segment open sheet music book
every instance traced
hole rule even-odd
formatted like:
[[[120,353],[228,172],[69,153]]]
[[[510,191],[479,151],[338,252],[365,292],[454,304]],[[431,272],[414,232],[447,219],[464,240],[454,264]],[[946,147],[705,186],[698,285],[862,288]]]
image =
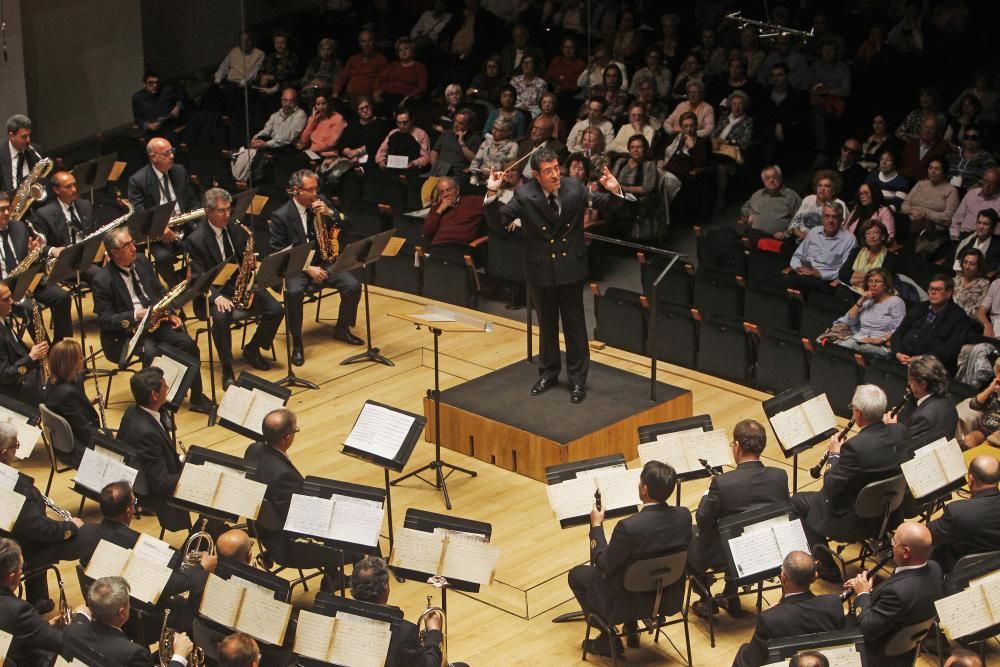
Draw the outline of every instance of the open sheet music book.
[[[861,655],[853,644],[820,648],[808,649],[820,653],[826,657],[830,667],[863,667]],[[781,661],[762,666],[764,667],[787,667],[788,660]]]
[[[139,470],[127,466],[122,455],[95,445],[94,449],[85,450],[73,482],[79,485],[98,493],[109,483],[119,481],[127,481],[133,486]]]
[[[9,409],[5,406],[0,405],[0,422],[7,422],[13,425],[17,429],[18,443],[18,447],[15,453],[16,459],[21,460],[30,456],[42,433],[41,429],[37,426],[31,424],[29,417]]]
[[[273,395],[256,388],[248,389],[232,383],[225,393],[217,411],[218,420],[224,419],[248,429],[258,434],[262,434],[262,423],[265,416],[273,410],[281,408],[285,405],[282,397]]]
[[[126,549],[106,540],[101,540],[95,550],[85,571],[86,575],[94,580],[108,576],[122,576],[129,584],[131,597],[152,604],[156,604],[172,573],[170,569],[161,562],[147,557],[144,550],[140,553],[133,549]]]
[[[956,440],[943,438],[916,450],[913,458],[901,463],[901,468],[913,498],[922,498],[951,483],[964,477],[967,471],[961,448]]]
[[[1000,623],[1000,571],[970,582],[969,587],[958,593],[939,599],[935,603],[941,628],[947,637],[953,641]]]
[[[26,498],[12,489],[6,488],[6,486],[0,486],[0,530],[10,533],[15,522],[17,521]]]
[[[788,450],[804,443],[811,439],[837,427],[836,418],[825,394],[820,394],[800,404],[769,417],[770,424],[783,449]]]
[[[620,466],[614,466],[578,472],[576,478],[555,484],[548,485],[546,489],[551,507],[558,520],[588,515],[595,503],[595,491],[600,490],[603,509],[608,510],[630,507],[634,510],[641,502],[638,493],[638,485],[641,468],[629,470]]]
[[[405,527],[396,530],[390,565],[423,573],[441,575],[445,578],[485,585],[491,582],[499,557],[500,547],[489,544],[482,536],[448,531],[426,532]]]
[[[638,444],[638,454],[643,465],[650,461],[659,461],[671,465],[677,474],[681,474],[705,470],[698,459],[706,459],[710,466],[715,467],[726,465],[735,465],[730,442],[725,432],[720,430],[705,431],[699,428],[658,435],[656,441]]]
[[[173,402],[180,387],[187,371],[187,367],[174,359],[163,355],[159,355],[152,360],[151,365],[161,369],[164,374],[164,379],[168,387],[167,402]]]
[[[284,529],[287,531],[316,536],[353,544],[377,546],[384,512],[383,502],[337,494],[328,499],[309,495],[293,494],[287,515]]]
[[[265,484],[248,479],[238,471],[221,466],[196,465],[192,463],[186,463],[183,467],[174,493],[175,497],[203,507],[210,507],[231,514],[256,520],[266,489]]]
[[[200,614],[227,627],[244,632],[258,639],[274,645],[282,645],[292,610],[291,605],[274,599],[270,591],[262,592],[254,588],[246,587],[235,581],[223,579],[213,574],[209,574],[199,610]]]
[[[391,627],[389,623],[339,610],[335,618],[301,609],[298,618],[293,653],[326,662],[354,667],[382,667],[385,663],[391,638]]]
[[[394,459],[406,441],[415,420],[411,415],[366,401],[344,445],[384,459]]]
[[[784,558],[789,552],[798,550],[810,552],[800,519],[789,521],[785,515],[775,518],[745,527],[743,534],[728,541],[733,560],[740,578],[780,567]]]

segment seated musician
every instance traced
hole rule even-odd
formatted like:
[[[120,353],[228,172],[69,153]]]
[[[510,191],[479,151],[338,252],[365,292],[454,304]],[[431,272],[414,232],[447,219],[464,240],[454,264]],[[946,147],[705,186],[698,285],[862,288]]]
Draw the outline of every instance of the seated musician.
[[[787,500],[789,496],[787,473],[780,468],[764,466],[759,459],[765,447],[767,434],[763,426],[754,420],[742,420],[734,427],[732,447],[737,469],[712,478],[707,493],[701,498],[695,518],[699,530],[692,540],[688,556],[688,566],[697,577],[704,574],[710,567],[725,566],[726,558],[717,529],[719,520],[763,505]],[[726,608],[730,615],[741,616],[742,610],[735,586],[727,583],[723,595],[727,597]],[[696,613],[703,616],[716,612],[716,608],[709,609],[709,601],[699,589],[702,599],[692,605]]]
[[[217,556],[230,559],[243,564],[252,565],[252,552],[253,542],[245,530],[234,528],[223,533],[216,538],[215,543]]]
[[[119,360],[126,345],[149,308],[157,303],[164,295],[164,289],[157,278],[149,261],[143,255],[137,255],[135,244],[127,227],[118,227],[105,236],[105,246],[111,259],[101,270],[93,283],[94,306],[101,330],[101,342],[105,357],[113,362]],[[177,315],[168,314],[155,330],[147,332],[141,344],[141,353],[144,365],[148,365],[157,354],[161,346],[174,348],[200,362],[200,351],[194,340],[189,336]],[[190,410],[209,414],[213,405],[202,391],[201,371],[195,374],[190,393]]]
[[[163,408],[167,401],[168,387],[162,370],[152,365],[134,374],[130,380],[130,388],[136,403],[126,409],[120,424],[118,439],[126,443],[134,450],[138,466],[145,473],[149,493],[140,500],[155,512],[162,526],[171,530],[190,529],[191,525],[188,512],[167,504],[167,499],[172,495],[181,473],[182,464],[174,442],[164,422]]]
[[[339,290],[341,302],[332,338],[354,345],[361,345],[364,341],[349,330],[355,324],[362,289],[356,278],[349,272],[332,273],[333,260],[323,260],[318,248],[311,264],[298,275],[286,276],[285,283],[286,324],[289,328],[292,341],[292,363],[297,366],[305,364],[302,337],[303,300],[306,289],[314,289],[321,285]],[[306,243],[316,244],[315,224],[322,223],[331,235],[334,228],[332,223],[342,224],[345,220],[343,214],[336,210],[325,197],[318,195],[318,176],[308,169],[294,172],[289,182],[290,201],[273,212],[269,226],[271,251],[276,252],[290,246]]]
[[[878,530],[881,519],[862,519],[855,514],[854,505],[859,493],[867,484],[896,475],[900,470],[896,447],[906,442],[908,436],[906,428],[899,424],[887,424],[881,421],[886,409],[886,396],[882,389],[874,385],[859,385],[855,391],[851,402],[852,417],[860,432],[849,438],[834,434],[829,440],[830,466],[824,476],[821,492],[798,492],[791,497],[793,516],[802,520],[804,531],[811,549],[818,544],[827,545],[827,538],[841,541],[853,541],[874,535]],[[819,550],[819,577],[829,581],[836,581],[840,575],[830,555],[824,550]]]
[[[9,318],[13,305],[13,298],[9,286],[0,280],[0,394],[16,399],[25,404],[36,406],[41,402],[42,384],[40,372],[40,362],[48,354],[49,346],[46,341],[40,341],[28,346],[15,333]],[[0,193],[0,217],[5,204]]]
[[[934,559],[945,573],[951,572],[957,560],[966,555],[995,550],[1000,542],[1000,491],[997,486],[1000,481],[1000,463],[994,456],[986,454],[975,457],[970,464],[966,480],[972,498],[956,500],[945,505],[942,514],[928,524],[933,539]]]
[[[83,384],[83,373],[84,361],[81,344],[76,340],[67,338],[53,345],[48,355],[49,368],[50,374],[44,388],[42,401],[49,410],[66,420],[70,427],[74,442],[73,453],[65,453],[55,450],[55,455],[65,464],[77,468],[82,458],[84,451],[93,440],[94,434],[101,426],[98,415],[91,400],[87,397]]]
[[[130,615],[129,584],[124,578],[117,576],[99,578],[90,585],[86,595],[87,608],[74,616],[73,621],[64,631],[64,646],[63,653],[73,655],[74,646],[83,646],[102,655],[107,660],[106,665],[134,666],[160,664],[159,658],[155,662],[148,648],[129,639],[122,630]],[[168,667],[185,667],[194,645],[186,633],[178,632],[173,635],[173,654]]]
[[[906,426],[911,437],[922,434],[933,427],[943,431],[948,438],[954,437],[958,423],[958,414],[955,405],[947,396],[948,371],[937,357],[930,355],[921,355],[911,359],[907,369],[908,385],[911,395],[905,402],[895,419],[887,415],[886,422],[897,421]]]
[[[750,641],[741,646],[733,663],[733,667],[759,667],[767,662],[767,644],[769,640],[843,629],[846,621],[842,601],[837,594],[814,595],[810,588],[816,577],[816,564],[812,556],[802,551],[792,551],[784,558],[779,576],[783,595],[779,604],[764,610],[758,615],[755,631]]]
[[[72,173],[65,171],[56,171],[51,178],[52,191],[55,195],[54,199],[31,211],[37,230],[46,237],[49,248],[47,254],[51,257],[58,257],[63,249],[84,239],[99,227],[95,218],[93,205],[89,201],[78,197],[76,179]],[[91,264],[80,276],[88,285],[100,269],[99,264]]]
[[[260,650],[256,642],[250,635],[240,632],[235,632],[220,640],[218,650],[218,667],[259,667],[261,658]]]
[[[978,654],[970,650],[962,648],[951,648],[950,655],[944,664],[944,667],[983,667],[983,662]]]
[[[175,149],[167,139],[157,137],[150,140],[145,147],[150,163],[137,171],[128,180],[128,199],[137,212],[171,202],[175,204],[172,210],[172,216],[190,212],[198,207],[198,198],[192,187],[186,168],[174,162]],[[182,252],[180,241],[184,234],[192,232],[195,225],[189,222],[176,229],[169,227],[164,231],[162,240],[151,243],[151,249],[157,273],[170,288],[181,281],[174,265],[178,256]]]
[[[60,652],[63,642],[59,615],[46,622],[32,604],[19,598],[17,593],[21,583],[24,561],[21,549],[15,540],[0,537],[0,630],[13,636],[6,654],[7,664],[25,667],[33,667],[50,664],[54,655]]]
[[[245,316],[246,311],[238,309],[234,301],[236,283],[242,272],[242,264],[247,244],[250,238],[244,226],[230,224],[232,196],[222,188],[212,188],[205,192],[203,199],[208,224],[202,224],[183,241],[189,255],[192,275],[199,275],[224,262],[240,266],[241,270],[234,273],[224,285],[211,287],[212,334],[222,367],[223,387],[228,387],[234,379],[232,346],[230,328],[233,318]],[[270,370],[270,364],[261,356],[260,348],[270,348],[282,318],[282,308],[267,289],[253,289],[251,311],[260,314],[261,320],[254,335],[243,350],[243,357],[253,368],[263,371]],[[255,261],[251,260],[249,271],[255,270]]]
[[[606,540],[603,528],[604,512],[594,507],[590,514],[591,565],[578,565],[568,572],[569,585],[585,614],[596,613],[607,619],[619,607],[647,612],[652,608],[653,594],[624,592],[623,577],[626,566],[635,559],[666,555],[687,549],[692,535],[690,511],[685,507],[670,507],[666,502],[676,486],[676,474],[672,466],[653,460],[643,467],[638,490],[643,506],[639,513],[621,520],[615,527],[610,542]],[[596,638],[587,640],[586,652],[608,656],[624,652],[620,640],[616,639],[612,647],[610,637],[602,631]],[[637,623],[626,624],[630,647],[638,647]]]
[[[5,193],[0,191],[0,273],[5,280],[10,278],[12,272],[27,255],[41,244],[42,240],[28,229],[24,222],[12,219],[10,205],[12,199]],[[57,285],[49,285],[43,279],[32,294],[38,303],[48,308],[51,314],[53,329],[54,341],[73,336],[71,313],[71,298],[68,292]]]
[[[79,528],[84,524],[77,516],[65,521],[50,519],[46,514],[46,504],[41,493],[35,486],[32,478],[20,473],[13,490],[26,498],[8,536],[14,538],[20,546],[27,571],[35,570],[58,562],[77,559],[75,540]],[[44,572],[25,581],[25,598],[42,613],[47,613],[55,606],[49,597],[47,579]],[[15,459],[15,453],[19,445],[17,431],[11,423],[0,422],[0,463],[12,466]]]

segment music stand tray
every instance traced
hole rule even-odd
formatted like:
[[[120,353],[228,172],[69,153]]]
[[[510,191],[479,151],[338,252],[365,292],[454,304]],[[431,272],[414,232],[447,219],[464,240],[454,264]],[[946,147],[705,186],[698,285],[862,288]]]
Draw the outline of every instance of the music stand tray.
[[[92,196],[95,191],[106,186],[108,180],[117,158],[117,151],[76,165],[71,169],[77,184],[79,197]]]
[[[643,444],[656,441],[658,436],[683,431],[700,429],[704,431],[713,431],[714,427],[711,415],[704,414],[675,420],[642,426],[638,427],[639,443]],[[676,498],[677,506],[681,505],[681,496],[682,482],[686,481],[706,478],[711,476],[708,470],[701,469],[677,474]],[[720,473],[722,468],[716,468]]]
[[[549,466],[545,469],[547,484],[551,485],[575,479],[580,472],[610,468],[627,468],[627,463],[623,454],[619,453],[585,460]],[[587,524],[590,516],[585,514],[577,517],[571,517],[559,521],[561,528]],[[637,511],[634,507],[621,507],[604,511],[606,519],[633,514]]]

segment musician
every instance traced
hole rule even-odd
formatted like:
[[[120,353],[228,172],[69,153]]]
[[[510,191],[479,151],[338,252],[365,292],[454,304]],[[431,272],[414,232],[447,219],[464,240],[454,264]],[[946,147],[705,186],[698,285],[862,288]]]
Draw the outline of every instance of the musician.
[[[34,570],[62,561],[76,559],[75,539],[79,528],[84,524],[77,516],[68,521],[50,519],[46,514],[46,505],[42,495],[34,485],[34,479],[20,473],[13,490],[26,498],[8,536],[16,540],[21,548],[27,570]],[[43,573],[25,580],[25,598],[43,614],[55,607],[48,595],[47,577]],[[15,453],[19,445],[17,430],[12,424],[0,421],[0,463],[12,466],[15,460]]]
[[[830,466],[824,476],[821,492],[798,492],[790,498],[793,515],[801,520],[810,547],[819,544],[826,545],[828,538],[844,541],[853,541],[873,535],[879,529],[880,519],[862,519],[854,513],[854,504],[861,489],[869,483],[887,478],[899,473],[899,460],[895,448],[908,440],[907,429],[900,424],[885,424],[882,419],[886,409],[886,397],[881,388],[868,384],[856,387],[851,404],[852,416],[859,431],[853,438],[841,437],[839,433],[832,436],[829,442]],[[829,581],[836,581],[841,575],[826,550],[819,550],[819,576]]]
[[[12,219],[10,215],[10,198],[4,193],[0,192],[0,267],[3,279],[7,279],[20,262],[41,243],[41,239],[31,234],[24,222]],[[71,298],[69,293],[56,285],[40,284],[35,290],[33,296],[36,301],[50,310],[52,320],[54,342],[73,335],[71,313]]]
[[[712,478],[708,490],[699,503],[695,518],[698,529],[689,549],[688,564],[695,576],[702,576],[710,567],[726,565],[726,556],[720,540],[717,523],[722,519],[763,505],[788,500],[788,480],[785,470],[774,467],[766,467],[759,459],[766,445],[766,431],[758,421],[747,419],[739,422],[733,430],[732,452],[737,465],[735,470]],[[727,596],[726,607],[730,615],[739,616],[743,613],[735,585],[727,583],[723,595]],[[709,608],[709,601],[699,589],[702,599],[692,605],[696,613],[706,617],[717,610]]]
[[[220,641],[218,651],[218,667],[258,667],[261,659],[260,650],[256,642],[251,636],[241,632],[236,632],[227,636]]]
[[[22,667],[36,667],[50,664],[54,655],[59,653],[63,645],[62,630],[59,625],[61,620],[58,615],[46,622],[31,603],[20,599],[17,595],[23,570],[24,560],[19,545],[12,539],[0,537],[0,630],[9,634],[13,637],[6,655],[7,663]]]
[[[242,226],[230,224],[233,197],[222,188],[211,188],[205,192],[203,199],[207,223],[199,225],[183,242],[189,254],[192,276],[204,273],[224,262],[234,264],[241,268],[249,236]],[[233,319],[246,317],[247,312],[237,309],[233,301],[237,280],[241,271],[236,271],[224,285],[211,287],[212,336],[218,351],[223,373],[223,386],[228,387],[234,379],[232,345],[230,329]],[[272,367],[261,355],[261,347],[270,348],[283,315],[282,307],[267,289],[253,289],[252,311],[260,314],[260,322],[255,333],[243,350],[243,358],[255,369],[265,371]],[[253,259],[248,269],[252,272],[256,266]]]
[[[175,150],[167,139],[157,137],[149,140],[145,148],[150,163],[137,171],[128,180],[128,198],[137,212],[173,201],[172,216],[189,212],[198,206],[198,199],[190,183],[188,173],[184,166],[174,163]],[[181,281],[174,267],[177,257],[181,252],[180,239],[186,233],[193,231],[194,225],[188,222],[178,231],[169,227],[164,231],[162,240],[152,243],[151,249],[157,272],[167,285],[171,287]]]
[[[51,185],[55,198],[41,206],[32,209],[31,214],[34,218],[37,230],[47,238],[49,256],[57,258],[64,248],[79,242],[98,228],[92,203],[78,196],[76,180],[72,173],[65,171],[58,171],[52,176]],[[81,277],[88,285],[101,267],[93,263],[82,272]]]
[[[304,293],[308,289],[315,289],[322,285],[332,287],[339,291],[341,300],[336,327],[333,332],[333,339],[359,346],[365,342],[350,331],[356,321],[362,288],[356,278],[348,272],[331,273],[333,261],[323,261],[317,249],[311,265],[298,275],[285,277],[285,291],[286,323],[290,330],[293,348],[292,363],[298,367],[304,364],[302,337],[302,318]],[[314,225],[318,222],[325,224],[332,235],[333,229],[330,221],[343,225],[344,217],[325,197],[318,195],[318,178],[315,172],[308,170],[299,170],[292,175],[289,184],[290,200],[272,214],[270,226],[270,244],[272,252],[307,242],[314,243],[316,239]]]
[[[1000,542],[1000,491],[997,486],[1000,481],[1000,463],[993,455],[976,456],[970,463],[966,480],[972,498],[956,500],[945,505],[942,515],[928,524],[933,539],[934,559],[945,573],[951,572],[959,558],[969,554],[993,551]]]
[[[767,662],[767,644],[769,640],[843,629],[846,621],[840,596],[836,594],[814,595],[810,588],[816,577],[816,562],[808,553],[801,551],[792,551],[784,558],[779,576],[783,595],[779,604],[764,610],[758,615],[755,631],[750,641],[741,646],[733,662],[733,667],[759,667]]]
[[[818,651],[803,651],[791,657],[788,663],[789,667],[830,667],[830,663],[824,654]]]
[[[626,565],[632,560],[663,555],[687,549],[692,535],[690,511],[685,507],[670,507],[666,502],[673,492],[676,482],[676,474],[672,466],[652,460],[643,467],[638,488],[643,507],[638,514],[625,518],[615,526],[610,542],[606,540],[603,528],[604,510],[592,509],[590,516],[591,565],[579,565],[570,570],[568,577],[569,585],[585,614],[597,613],[607,620],[613,611],[621,608],[650,610],[654,599],[651,593],[629,593],[624,590],[623,577]],[[612,649],[609,636],[602,631],[597,637],[586,641],[587,652],[610,657],[624,651],[620,641],[616,639]],[[629,647],[638,647],[638,637],[635,624],[626,624],[626,631],[630,630]]]
[[[956,407],[947,396],[948,371],[937,357],[930,355],[923,355],[912,358],[908,366],[907,381],[911,394],[895,418],[886,415],[886,423],[897,421],[907,427],[911,436],[919,435],[934,427],[942,430],[947,437],[953,437],[957,430],[958,416]]]
[[[0,281],[0,394],[15,398],[25,404],[36,406],[41,402],[42,383],[40,373],[40,361],[48,354],[49,346],[45,340],[34,343],[29,347],[14,332],[15,328],[10,319],[10,314],[14,304],[10,288],[5,282]],[[0,192],[0,209],[4,205]]]
[[[6,128],[8,141],[0,144],[0,191],[14,191],[28,175],[40,158],[37,149],[31,142],[31,119],[21,114],[16,114],[9,117],[6,122]]]
[[[76,614],[72,622],[64,631],[64,653],[73,653],[73,646],[85,646],[101,655],[107,660],[106,664],[127,667],[136,667],[157,664],[147,647],[133,642],[121,630],[130,617],[129,583],[121,576],[112,576],[98,579],[92,583],[87,591],[87,610]],[[173,654],[168,667],[185,667],[194,645],[186,633],[178,632],[173,635]]]
[[[484,206],[487,223],[496,231],[506,230],[513,220],[520,219],[525,242],[526,278],[539,314],[540,365],[538,379],[531,388],[531,395],[538,396],[557,384],[561,366],[558,337],[560,317],[566,342],[567,375],[570,385],[570,402],[579,403],[586,399],[586,382],[589,365],[589,351],[583,300],[583,283],[589,272],[588,259],[583,230],[584,211],[590,201],[599,208],[617,208],[625,199],[619,183],[606,167],[599,181],[607,192],[589,194],[583,184],[575,178],[562,178],[557,153],[544,147],[532,155],[530,163],[535,179],[517,189],[513,198],[506,204],[499,204],[497,195],[504,174],[496,170],[489,178]]]
[[[121,226],[109,232],[104,241],[110,260],[95,277],[93,284],[94,307],[101,330],[101,342],[106,358],[114,361],[120,359],[124,348],[148,309],[162,298],[165,292],[150,263],[143,255],[137,255],[135,244],[128,229]],[[182,326],[181,320],[175,315],[168,315],[156,330],[145,334],[141,347],[143,364],[147,366],[158,353],[161,346],[172,347],[200,361],[200,349]],[[212,404],[202,391],[202,380],[200,371],[194,375],[190,393],[190,410],[206,414],[211,412]]]
[[[66,465],[77,469],[85,450],[92,442],[95,434],[101,426],[99,418],[91,400],[87,397],[83,384],[84,359],[81,345],[77,340],[68,338],[55,344],[49,352],[48,358],[50,375],[44,388],[42,401],[49,410],[66,420],[70,427],[73,436],[74,446],[73,452],[69,453],[54,451],[55,455]]]
[[[864,636],[865,646],[869,667],[908,667],[914,663],[916,649],[902,655],[890,657],[883,655],[883,649],[894,634],[903,627],[935,618],[934,601],[943,596],[942,570],[937,563],[929,560],[932,543],[931,533],[925,525],[915,522],[904,522],[896,530],[892,542],[892,555],[897,567],[889,579],[876,586],[864,571],[843,585],[852,588],[857,595],[856,606],[860,610],[857,623]]]
[[[227,558],[250,566],[252,562],[252,551],[253,543],[246,531],[237,528],[233,528],[221,534],[215,541],[216,550],[217,556]]]
[[[151,365],[134,374],[130,380],[130,388],[136,404],[127,408],[120,424],[118,439],[128,444],[134,451],[140,468],[145,474],[149,490],[142,502],[154,510],[162,526],[180,526],[174,530],[191,528],[189,512],[168,505],[166,501],[172,495],[180,475],[182,464],[175,445],[164,419],[164,407],[169,389],[161,369]]]

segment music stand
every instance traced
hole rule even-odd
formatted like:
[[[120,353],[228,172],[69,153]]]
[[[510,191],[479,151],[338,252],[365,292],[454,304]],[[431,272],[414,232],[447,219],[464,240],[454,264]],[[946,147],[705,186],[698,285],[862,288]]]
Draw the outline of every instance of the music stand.
[[[70,288],[70,292],[75,304],[79,322],[83,322],[82,274],[93,265],[98,249],[103,241],[102,236],[96,236],[87,239],[83,239],[63,248],[54,263],[48,279],[51,284],[62,283],[71,279],[75,279]],[[87,348],[85,327],[81,324],[80,328],[81,348],[86,352]]]
[[[392,367],[395,363],[379,353],[379,348],[372,347],[369,297],[368,290],[367,269],[368,265],[378,261],[395,232],[393,228],[349,244],[341,253],[332,269],[333,272],[350,271],[361,268],[362,283],[365,309],[366,336],[367,348],[364,352],[350,356],[342,361],[340,365],[347,365],[364,361],[373,361]],[[342,262],[347,265],[341,267]]]
[[[241,221],[243,216],[250,207],[258,191],[255,187],[233,195],[231,218],[232,220]],[[254,216],[251,213],[251,220]]]
[[[292,246],[271,254],[262,260],[255,275],[254,282],[255,286],[260,289],[275,288],[282,285],[287,275],[293,275],[302,271],[311,257],[312,244],[307,242],[296,246]],[[294,386],[309,389],[318,389],[318,385],[299,377],[295,374],[292,362],[292,351],[291,336],[286,313],[285,326],[286,359],[287,375],[275,383],[279,385],[290,387]]]
[[[762,402],[762,407],[769,421],[775,415],[786,410],[790,409],[824,393],[816,390],[807,384],[786,390]],[[798,465],[798,457],[801,452],[805,451],[822,442],[837,432],[837,428],[832,428],[805,441],[787,447],[778,439],[779,445],[786,458],[793,458],[793,493],[797,491]]]
[[[247,472],[247,467],[243,458],[194,445],[187,450],[184,464],[202,465],[206,462],[241,472]],[[167,504],[185,511],[197,513],[202,517],[206,517],[223,523],[234,524],[239,522],[239,516],[226,511],[173,496],[166,498]],[[255,520],[256,516],[249,519]]]
[[[232,385],[251,391],[255,389],[282,399],[285,406],[292,392],[285,388],[246,371],[241,371]],[[261,440],[262,432],[254,431],[240,424],[234,422],[224,417],[219,417],[216,423],[224,428],[257,441]]]
[[[92,205],[95,201],[95,191],[106,186],[117,159],[117,151],[76,165],[71,169],[77,185],[79,197],[89,196]]]
[[[435,430],[435,457],[433,461],[391,482],[393,486],[408,478],[414,476],[442,492],[446,508],[452,509],[445,479],[456,471],[464,473],[472,477],[478,476],[476,472],[441,461],[441,445],[439,340],[442,333],[446,331],[454,333],[469,332],[492,332],[492,322],[433,306],[425,306],[423,312],[402,314],[390,313],[390,315],[413,323],[419,328],[425,325],[433,336],[434,380],[434,391],[429,393],[434,402]],[[418,474],[428,469],[435,473],[435,482],[428,481]],[[444,466],[450,469],[447,475],[442,473]]]
[[[316,594],[311,612],[319,614],[336,617],[338,613],[342,611],[353,615],[360,616],[390,624],[390,631],[393,636],[399,631],[403,623],[404,615],[401,609],[393,606],[376,604],[334,595],[325,591],[320,591]],[[333,664],[325,661],[296,654],[300,657],[297,664],[303,667],[321,667]]]
[[[653,424],[638,427],[639,442],[643,444],[656,441],[660,435],[690,430],[712,431],[714,428],[711,415],[704,414],[690,417]],[[677,506],[681,506],[681,487],[683,481],[702,479],[711,476],[708,470],[700,469],[677,474],[676,499]],[[721,467],[716,469],[721,471]]]
[[[905,517],[920,516],[925,522],[929,522],[931,516],[951,499],[952,493],[965,486],[965,475],[956,479],[936,489],[924,496],[917,498],[913,496],[908,483],[905,493],[902,507]],[[931,428],[907,440],[896,447],[896,452],[900,462],[904,462],[914,458],[918,450],[943,438],[950,439],[940,426],[932,426]]]
[[[995,552],[955,569],[944,577],[944,592],[945,596],[953,595],[967,589],[972,581],[992,574],[1000,570],[1000,553]],[[1000,624],[992,624],[961,637],[950,637],[950,639],[968,645],[979,643],[983,664],[987,664],[985,658],[985,642],[1000,632]],[[937,633],[944,633],[939,624]]]
[[[867,667],[867,663],[863,635],[859,628],[847,628],[847,629],[816,633],[768,640],[767,644],[768,654],[767,663],[787,662],[791,657],[803,651],[814,650],[822,653],[823,649],[848,645],[853,645],[859,656],[861,667]]]
[[[168,202],[134,213],[127,221],[128,228],[133,239],[141,239],[147,253],[149,253],[152,242],[161,240],[177,202]]]

